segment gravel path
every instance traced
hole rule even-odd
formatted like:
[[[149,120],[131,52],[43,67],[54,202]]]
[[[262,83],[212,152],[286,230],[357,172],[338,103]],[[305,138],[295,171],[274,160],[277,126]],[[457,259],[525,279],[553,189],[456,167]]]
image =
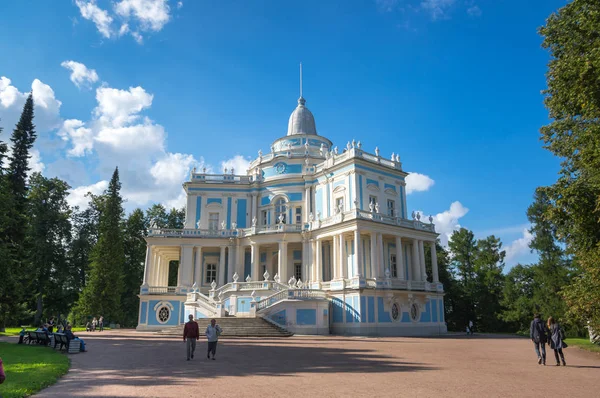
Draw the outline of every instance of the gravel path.
[[[101,333],[79,333],[86,341],[89,352],[72,355],[72,369],[58,383],[40,393],[39,397],[85,396],[90,397],[198,397],[280,397],[285,395],[303,397],[396,397],[400,396],[423,397],[455,396],[468,397],[537,397],[550,393],[555,396],[588,397],[598,393],[600,370],[600,356],[573,348],[564,350],[568,367],[555,367],[552,352],[545,367],[537,364],[532,345],[528,339],[494,336],[423,338],[301,337],[263,340],[250,338],[222,340],[217,348],[217,361],[207,360],[205,356],[206,343],[202,340],[197,348],[196,359],[185,361],[185,343],[177,339],[132,331],[110,331]]]

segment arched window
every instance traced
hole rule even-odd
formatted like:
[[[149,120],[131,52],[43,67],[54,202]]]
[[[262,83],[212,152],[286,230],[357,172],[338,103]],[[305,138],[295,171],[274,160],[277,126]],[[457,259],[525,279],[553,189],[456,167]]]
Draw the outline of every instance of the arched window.
[[[287,219],[286,216],[287,208],[287,204],[285,200],[286,199],[280,198],[282,199],[278,199],[275,203],[275,219],[277,224],[281,223],[285,224]]]

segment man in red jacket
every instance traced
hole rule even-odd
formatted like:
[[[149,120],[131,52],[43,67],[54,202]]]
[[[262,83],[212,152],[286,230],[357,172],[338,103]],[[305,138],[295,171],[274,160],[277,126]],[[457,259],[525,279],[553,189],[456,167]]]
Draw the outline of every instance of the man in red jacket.
[[[184,328],[183,337],[184,342],[186,342],[187,350],[187,360],[193,359],[196,346],[196,342],[199,338],[199,328],[197,322],[193,321],[193,316],[191,313],[189,316],[189,321],[185,324]]]

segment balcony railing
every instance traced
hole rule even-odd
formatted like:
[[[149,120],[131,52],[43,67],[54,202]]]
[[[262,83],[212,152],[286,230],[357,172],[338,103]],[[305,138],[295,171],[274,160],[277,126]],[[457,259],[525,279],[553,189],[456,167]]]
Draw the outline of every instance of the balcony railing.
[[[173,286],[164,287],[160,287],[152,286],[153,287],[148,287],[148,294],[153,295],[171,294],[175,294],[177,290],[177,287]]]
[[[351,220],[362,219],[369,220],[390,225],[395,225],[418,230],[422,230],[431,232],[435,232],[435,225],[432,223],[425,223],[415,219],[411,220],[400,217],[393,217],[380,213],[356,209],[352,209],[352,210],[340,212],[333,216],[323,219],[314,221],[310,223],[310,229],[315,229],[324,227]]]

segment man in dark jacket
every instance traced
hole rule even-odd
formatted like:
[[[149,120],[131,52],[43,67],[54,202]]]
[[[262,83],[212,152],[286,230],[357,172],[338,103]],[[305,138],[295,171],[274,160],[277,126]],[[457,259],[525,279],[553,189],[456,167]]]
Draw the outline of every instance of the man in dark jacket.
[[[542,362],[544,366],[546,362],[546,357],[545,344],[547,341],[547,328],[544,322],[540,318],[540,314],[535,314],[530,326],[530,337],[534,345],[535,351],[537,355],[538,359],[538,364],[542,364]],[[540,345],[541,347],[541,356],[540,353]]]
[[[193,359],[196,346],[196,341],[199,340],[199,328],[197,322],[193,321],[193,316],[191,313],[189,316],[189,322],[186,323],[184,327],[183,338],[184,342],[186,342],[187,356],[187,360]]]

